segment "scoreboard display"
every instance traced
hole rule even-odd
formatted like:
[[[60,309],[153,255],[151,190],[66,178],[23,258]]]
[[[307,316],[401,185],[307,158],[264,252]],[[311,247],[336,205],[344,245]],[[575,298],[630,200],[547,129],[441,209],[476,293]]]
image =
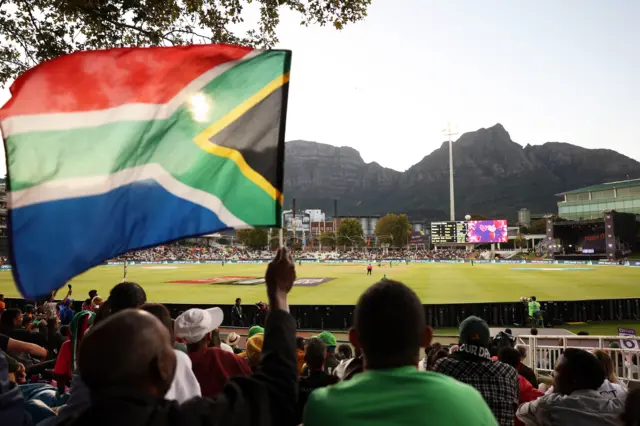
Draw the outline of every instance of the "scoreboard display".
[[[431,222],[431,240],[433,245],[442,244],[460,244],[503,243],[508,241],[508,229],[506,220],[480,220],[476,221],[453,221]]]
[[[445,222],[431,222],[431,236],[432,244],[436,245],[439,244],[463,244],[468,242],[468,221],[447,221]]]

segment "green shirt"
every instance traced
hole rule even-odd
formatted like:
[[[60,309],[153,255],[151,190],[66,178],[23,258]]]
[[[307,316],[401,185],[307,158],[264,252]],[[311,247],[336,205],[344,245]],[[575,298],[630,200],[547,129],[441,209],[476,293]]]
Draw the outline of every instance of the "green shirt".
[[[304,426],[346,425],[353,426],[423,425],[427,426],[450,425],[498,426],[494,416],[482,397],[474,388],[439,373],[419,371],[413,365],[394,369],[365,371],[349,380],[332,386],[315,390],[310,396],[304,412]]]
[[[532,301],[528,303],[529,316],[531,317],[535,314],[533,313],[540,311],[540,303],[536,301]]]

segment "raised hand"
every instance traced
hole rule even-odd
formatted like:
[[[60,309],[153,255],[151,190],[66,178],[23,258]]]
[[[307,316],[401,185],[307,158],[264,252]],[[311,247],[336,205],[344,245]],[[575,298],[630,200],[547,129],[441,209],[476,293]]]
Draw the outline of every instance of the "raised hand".
[[[269,302],[272,308],[288,310],[288,304],[287,295],[291,290],[296,277],[295,264],[290,254],[286,248],[280,248],[276,254],[275,258],[270,262],[265,275],[265,280],[267,288],[267,294],[269,298]]]

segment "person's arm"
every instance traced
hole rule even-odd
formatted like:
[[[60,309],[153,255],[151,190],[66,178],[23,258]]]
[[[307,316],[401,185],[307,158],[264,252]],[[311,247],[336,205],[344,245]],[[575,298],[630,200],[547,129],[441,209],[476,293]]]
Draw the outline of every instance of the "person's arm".
[[[286,250],[282,249],[268,267],[266,275],[267,291],[272,309],[265,326],[264,341],[261,358],[256,375],[232,377],[225,385],[221,393],[213,399],[195,399],[187,402],[180,407],[183,423],[190,424],[191,418],[201,423],[202,416],[209,418],[212,424],[242,423],[257,424],[267,415],[271,417],[270,424],[288,426],[294,424],[297,396],[297,368],[295,344],[295,322],[288,312],[288,294],[295,280],[295,268],[291,259]]]
[[[528,426],[543,426],[551,423],[543,421],[546,416],[546,402],[549,396],[545,396],[534,401],[525,403],[519,406],[516,412],[518,419]]]
[[[48,353],[46,349],[42,347],[35,344],[13,339],[9,339],[7,347],[8,352],[13,353],[27,353],[36,357],[45,359]]]

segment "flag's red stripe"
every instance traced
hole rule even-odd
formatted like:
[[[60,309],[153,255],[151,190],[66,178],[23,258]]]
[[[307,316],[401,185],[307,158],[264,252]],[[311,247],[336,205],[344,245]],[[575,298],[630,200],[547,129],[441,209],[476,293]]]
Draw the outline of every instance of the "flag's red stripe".
[[[149,48],[125,48],[80,52],[63,56],[41,64],[20,76],[11,87],[12,98],[0,111],[0,118],[17,115],[46,113],[87,111],[104,109],[130,103],[165,103],[173,97],[187,84],[206,71],[217,65],[242,58],[253,49],[227,45],[197,45],[185,47]]]

